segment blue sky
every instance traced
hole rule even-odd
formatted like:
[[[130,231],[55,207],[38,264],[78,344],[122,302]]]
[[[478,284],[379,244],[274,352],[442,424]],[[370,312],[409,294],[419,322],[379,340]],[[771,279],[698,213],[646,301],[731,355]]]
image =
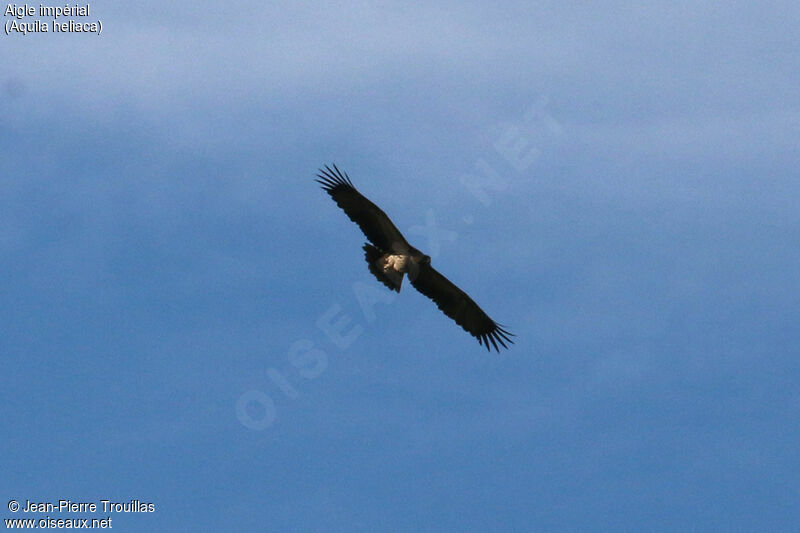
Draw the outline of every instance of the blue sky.
[[[798,336],[800,209],[798,5],[677,2],[659,7],[619,1],[589,8],[557,2],[295,4],[93,1],[91,18],[103,20],[103,35],[0,35],[2,103],[0,202],[0,401],[0,494],[5,500],[153,501],[154,514],[115,516],[114,527],[128,531],[796,531],[800,526],[800,340]],[[370,277],[362,256],[363,235],[312,181],[317,168],[334,161],[362,192],[382,207],[415,245],[433,255],[434,265],[519,337],[511,351],[489,354],[408,285],[396,298]]]

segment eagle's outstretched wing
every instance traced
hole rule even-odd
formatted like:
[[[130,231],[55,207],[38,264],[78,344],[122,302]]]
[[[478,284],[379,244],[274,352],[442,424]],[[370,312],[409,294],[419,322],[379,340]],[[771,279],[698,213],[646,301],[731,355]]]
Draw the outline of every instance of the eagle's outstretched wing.
[[[428,264],[419,264],[419,271],[415,277],[408,277],[412,285],[420,292],[435,302],[440,310],[473,336],[490,351],[489,341],[499,353],[498,342],[506,349],[505,341],[514,344],[508,336],[514,336],[496,323],[463,291]]]
[[[320,169],[319,179],[315,180],[322,185],[322,187],[346,213],[349,218],[359,226],[369,241],[382,250],[389,252],[407,251],[409,247],[408,243],[386,214],[379,208],[356,190],[346,173],[342,173],[334,164],[332,169],[326,165],[324,169]]]

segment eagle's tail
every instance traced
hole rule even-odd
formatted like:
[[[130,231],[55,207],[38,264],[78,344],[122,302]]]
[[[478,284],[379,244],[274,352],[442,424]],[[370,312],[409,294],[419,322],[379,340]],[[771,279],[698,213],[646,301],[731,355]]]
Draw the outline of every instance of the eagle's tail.
[[[365,256],[370,272],[381,282],[390,289],[399,293],[403,278],[403,274],[392,270],[384,271],[383,266],[385,262],[385,258],[388,254],[376,247],[369,244],[364,244],[363,248],[365,252]]]

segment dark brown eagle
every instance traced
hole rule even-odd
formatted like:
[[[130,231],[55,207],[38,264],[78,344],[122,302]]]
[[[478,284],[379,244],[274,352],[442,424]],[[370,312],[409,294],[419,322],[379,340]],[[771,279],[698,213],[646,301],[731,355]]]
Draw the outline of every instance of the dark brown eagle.
[[[334,163],[333,169],[327,166],[319,172],[317,181],[354,223],[359,226],[371,244],[366,243],[363,247],[370,272],[387,287],[399,293],[404,274],[408,274],[410,282],[417,290],[435,302],[439,309],[490,350],[489,342],[499,352],[498,343],[507,349],[505,342],[514,343],[508,336],[514,336],[491,319],[469,296],[432,267],[430,257],[410,245],[384,212],[356,190],[346,173],[341,173]]]

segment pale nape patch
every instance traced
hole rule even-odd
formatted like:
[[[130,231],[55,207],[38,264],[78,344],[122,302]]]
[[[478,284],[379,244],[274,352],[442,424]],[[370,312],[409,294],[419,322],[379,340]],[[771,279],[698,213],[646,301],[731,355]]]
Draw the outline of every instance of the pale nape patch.
[[[388,278],[399,288],[402,283],[403,275],[407,272],[409,263],[411,262],[409,256],[405,255],[399,255],[387,254],[378,259],[378,265],[386,276]]]

